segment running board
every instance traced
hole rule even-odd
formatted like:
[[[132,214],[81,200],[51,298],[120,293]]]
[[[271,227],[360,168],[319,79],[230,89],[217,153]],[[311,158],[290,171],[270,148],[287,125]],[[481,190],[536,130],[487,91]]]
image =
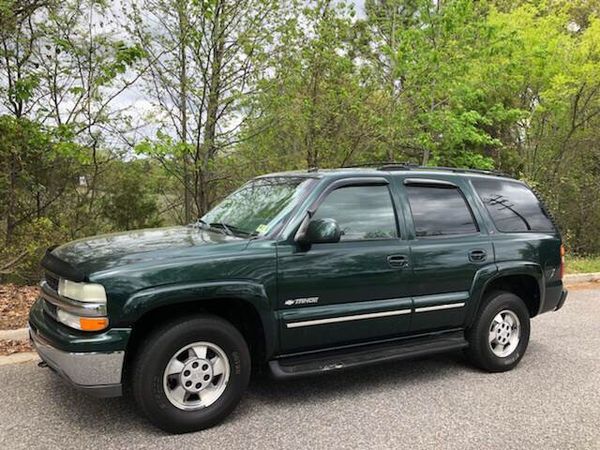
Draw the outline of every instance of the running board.
[[[273,376],[278,379],[284,379],[293,378],[374,364],[384,362],[402,360],[467,348],[468,344],[464,337],[463,331],[422,337],[390,343],[365,345],[358,347],[333,351],[328,351],[310,355],[292,356],[269,361],[269,366]]]

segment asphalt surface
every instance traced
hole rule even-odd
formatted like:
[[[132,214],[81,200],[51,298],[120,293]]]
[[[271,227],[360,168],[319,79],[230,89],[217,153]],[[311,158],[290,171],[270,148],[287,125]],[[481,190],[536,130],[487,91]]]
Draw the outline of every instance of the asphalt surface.
[[[572,290],[563,310],[534,319],[529,350],[518,367],[507,374],[484,374],[467,365],[460,354],[390,364],[314,378],[285,382],[275,382],[265,378],[253,381],[248,393],[232,416],[221,425],[206,431],[172,437],[154,428],[137,414],[130,399],[91,399],[68,388],[51,372],[30,362],[0,367],[0,448],[195,448],[380,448],[565,449],[600,449],[600,290]]]

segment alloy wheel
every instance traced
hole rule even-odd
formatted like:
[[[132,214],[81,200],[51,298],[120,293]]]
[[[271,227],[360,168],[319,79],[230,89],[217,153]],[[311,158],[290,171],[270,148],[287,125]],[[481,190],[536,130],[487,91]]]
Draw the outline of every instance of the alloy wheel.
[[[503,358],[512,354],[519,344],[521,333],[520,321],[516,313],[507,309],[498,313],[492,320],[489,330],[489,345],[493,353],[497,356]]]
[[[163,377],[163,389],[168,400],[176,407],[183,410],[195,410],[204,408],[209,406],[218,400],[224,392],[230,377],[230,364],[224,351],[215,344],[207,342],[197,342],[185,346],[176,352],[171,358],[166,366]]]

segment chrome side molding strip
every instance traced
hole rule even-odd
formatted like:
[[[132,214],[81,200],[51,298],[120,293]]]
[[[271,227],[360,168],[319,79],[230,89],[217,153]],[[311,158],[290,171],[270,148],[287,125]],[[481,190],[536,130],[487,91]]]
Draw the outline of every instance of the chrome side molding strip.
[[[442,310],[449,309],[465,307],[465,303],[463,302],[461,303],[446,304],[433,306],[415,308],[415,313],[424,312]]]
[[[375,318],[392,316],[410,314],[412,309],[403,309],[399,310],[396,310],[362,314],[329,318],[287,323],[286,328],[294,328],[318,325],[332,323],[351,321]]]
[[[312,320],[286,323],[286,328],[294,328],[318,325],[343,322],[368,319],[401,315],[409,314],[413,311],[410,309],[403,309],[397,310],[361,314]],[[458,303],[446,304],[416,308],[414,313],[460,308],[465,307],[465,302]]]

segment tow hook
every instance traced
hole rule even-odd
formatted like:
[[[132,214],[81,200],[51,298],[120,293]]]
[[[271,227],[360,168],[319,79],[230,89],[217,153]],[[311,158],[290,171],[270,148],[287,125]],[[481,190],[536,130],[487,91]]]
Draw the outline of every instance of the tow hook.
[[[37,363],[38,367],[43,368],[49,367],[48,366],[48,365],[45,361],[41,361]]]

